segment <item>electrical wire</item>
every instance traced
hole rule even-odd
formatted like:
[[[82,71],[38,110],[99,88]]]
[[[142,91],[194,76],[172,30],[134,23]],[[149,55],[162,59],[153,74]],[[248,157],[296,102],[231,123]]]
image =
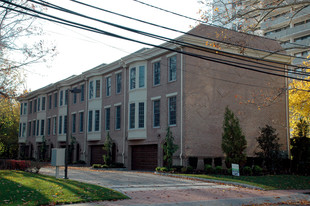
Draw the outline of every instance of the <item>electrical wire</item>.
[[[132,20],[147,24],[153,26],[176,32],[183,34],[188,34],[186,35],[197,37],[211,41],[220,42],[218,43],[223,43],[234,46],[241,47],[240,45],[229,42],[220,41],[220,40],[208,37],[206,37],[199,35],[189,33],[179,30],[171,28],[156,24],[152,23],[139,19],[131,17],[121,14],[98,7],[88,4],[81,2],[77,0],[69,0],[71,1],[88,7],[102,11],[109,13],[126,18]],[[272,53],[272,54],[275,53],[279,55],[297,58],[304,59],[306,60],[308,58],[303,57],[299,57],[288,55],[289,54],[280,53],[280,51],[276,51],[272,52],[265,50],[251,47],[247,46],[242,46],[242,48],[252,49],[254,50]],[[189,17],[188,17],[181,15],[181,16],[192,19]],[[228,28],[221,27],[219,28],[226,29]],[[297,67],[299,66],[293,65],[290,66]],[[220,26],[213,25],[213,26],[218,27]],[[42,1],[42,2],[44,1],[40,0],[38,1]]]
[[[200,22],[201,22],[201,20],[192,18],[184,15],[179,14],[175,12],[164,9],[147,3],[137,0],[132,0],[134,1],[141,4],[157,9],[165,12],[173,14],[179,16],[189,19],[194,20]],[[292,43],[288,43],[290,44],[298,46],[302,46],[304,48],[310,48],[310,46],[302,45],[303,44]],[[210,25],[221,28],[227,29],[227,28],[217,25],[208,23]],[[270,38],[268,39],[272,39],[281,43],[285,43],[287,42],[276,39]],[[299,58],[305,58],[303,57],[296,57]],[[294,57],[293,55],[292,57]]]
[[[236,67],[237,68],[243,69],[256,72],[267,74],[275,76],[284,77],[305,81],[310,81],[310,80],[294,77],[289,76],[275,73],[258,70],[256,69],[238,65],[238,63],[234,63],[226,62],[223,59],[219,61],[215,59],[211,58],[207,56],[195,54],[190,52],[181,51],[174,49],[173,49],[159,45],[156,45],[149,43],[133,39],[115,34],[105,31],[89,26],[74,22],[67,20],[51,15],[45,14],[41,12],[34,10],[3,0],[0,0],[10,5],[13,5],[17,7],[40,15],[36,15],[34,14],[30,14],[26,12],[14,9],[8,7],[0,6],[3,8],[9,9],[17,12],[22,13],[50,21],[59,23],[73,27],[86,30],[105,35],[113,37],[138,43],[162,49],[169,51],[176,52],[201,59],[211,61],[217,63]],[[48,18],[44,17],[40,16],[41,15],[50,17]]]
[[[161,36],[145,32],[122,26],[94,18],[69,10],[51,3],[43,1],[39,2],[38,2],[34,0],[28,0],[34,3],[37,3],[43,6],[44,6],[65,12],[82,17],[96,21],[118,28],[126,30],[132,32],[140,34],[157,39],[177,44],[181,46],[183,46],[187,45],[187,47],[197,49],[204,51],[209,51],[205,48],[195,44],[191,44],[187,42],[183,42],[175,39],[171,39],[166,37]],[[259,64],[266,66],[269,66],[268,68],[258,66],[256,67],[262,69],[276,71],[283,72],[283,68],[272,65],[272,67],[279,68],[279,70],[269,68],[271,66],[263,63],[242,58],[234,57],[238,56],[245,57],[242,55],[225,52],[224,51],[218,52],[218,50],[213,50],[215,54],[219,54],[219,53],[223,56],[244,61],[247,61],[252,63]],[[304,72],[295,71],[295,74],[310,76],[310,74],[308,74]],[[238,63],[245,66],[252,66],[247,64],[242,63]],[[231,63],[235,63],[236,62],[230,61]],[[219,60],[221,59],[215,58],[213,58]],[[234,56],[233,58],[232,56],[233,54]],[[274,61],[271,62],[275,63]]]

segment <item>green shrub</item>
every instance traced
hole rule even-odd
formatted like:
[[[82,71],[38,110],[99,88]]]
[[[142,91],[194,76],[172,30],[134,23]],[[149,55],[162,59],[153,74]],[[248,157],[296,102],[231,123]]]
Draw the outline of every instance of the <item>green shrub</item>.
[[[117,162],[115,163],[114,163],[109,167],[114,168],[124,168],[124,164],[122,163]]]
[[[182,167],[181,170],[182,173],[186,173],[187,171],[187,167]]]
[[[169,169],[166,167],[156,167],[155,171],[156,170],[158,172],[169,172]]]
[[[193,168],[192,166],[188,166],[187,169],[187,173],[192,173],[194,169]]]
[[[207,164],[204,166],[204,171],[205,169],[206,173],[210,174],[214,173],[214,169],[211,165]]]
[[[215,173],[218,174],[222,174],[222,167],[220,166],[216,166],[215,169]]]
[[[101,168],[108,168],[110,167],[106,164],[102,165],[101,164]]]
[[[242,171],[243,173],[243,175],[247,175],[248,176],[252,175],[252,171],[251,167],[247,166],[245,166]]]
[[[177,172],[181,172],[181,169],[184,167],[179,165],[175,165],[171,167],[175,168],[176,173]]]
[[[256,165],[255,165],[253,169],[253,174],[256,175],[262,175],[263,171],[263,170],[260,166]]]
[[[93,163],[92,168],[101,168],[102,165],[100,164],[94,164]]]
[[[232,168],[230,168],[228,169],[227,170],[228,175],[232,175]]]

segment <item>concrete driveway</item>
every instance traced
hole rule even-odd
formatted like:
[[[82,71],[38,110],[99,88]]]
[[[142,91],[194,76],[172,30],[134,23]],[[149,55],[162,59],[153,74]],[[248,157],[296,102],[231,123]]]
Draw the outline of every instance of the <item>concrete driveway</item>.
[[[94,170],[87,168],[69,168],[68,173],[69,179],[95,184],[114,189],[123,193],[130,197],[130,200],[123,200],[111,202],[84,203],[76,205],[82,206],[91,205],[191,205],[195,206],[206,205],[244,205],[256,203],[276,203],[286,201],[297,201],[301,200],[310,201],[310,196],[298,191],[264,191],[229,185],[207,182],[203,181],[157,175],[149,173],[130,171],[118,171]],[[40,170],[40,174],[55,175],[55,168],[49,167],[45,167]],[[63,177],[63,169],[60,169],[60,176]]]

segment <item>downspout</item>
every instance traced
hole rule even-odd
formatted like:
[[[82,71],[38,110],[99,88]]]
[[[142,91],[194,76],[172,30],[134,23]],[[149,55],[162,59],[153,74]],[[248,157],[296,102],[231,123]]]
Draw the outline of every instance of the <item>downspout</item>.
[[[286,88],[285,97],[286,98],[285,101],[286,106],[285,104],[286,109],[285,107],[286,113],[286,123],[287,131],[286,129],[287,135],[287,148],[288,156],[289,160],[291,156],[290,153],[290,134],[289,117],[289,109],[288,92],[288,79],[286,76],[285,81],[285,90]],[[288,72],[288,68],[286,65],[285,68],[286,66],[286,72],[287,70]],[[288,75],[287,72],[286,73],[286,75]]]
[[[127,74],[126,73],[126,68],[127,67],[123,66],[124,72],[124,92],[123,90],[124,96],[123,94],[124,98],[123,113],[123,126],[124,124],[123,129],[123,148],[122,155],[123,161],[122,161],[125,166],[125,153],[126,137],[126,107],[127,109],[126,100],[126,96],[127,92],[126,87],[127,86],[126,83]]]
[[[181,164],[179,165],[183,166],[183,53],[181,53],[181,116],[180,114],[181,118],[181,130],[180,132],[181,144],[180,161]],[[181,52],[183,52],[183,48],[181,46]]]
[[[84,118],[84,123],[85,127],[83,128],[85,128],[84,132],[85,130],[84,147],[83,152],[84,156],[84,160],[86,163],[87,158],[86,160],[87,154],[86,156],[87,135],[87,128],[88,106],[88,91],[87,78],[84,78],[85,82],[85,86],[84,87],[85,91],[84,98],[85,98],[84,100],[86,104],[85,112],[84,116],[85,120]]]

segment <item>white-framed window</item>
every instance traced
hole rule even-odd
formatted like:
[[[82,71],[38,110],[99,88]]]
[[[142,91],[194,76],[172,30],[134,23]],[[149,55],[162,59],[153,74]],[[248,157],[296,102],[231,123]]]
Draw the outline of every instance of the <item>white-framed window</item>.
[[[33,125],[32,130],[33,128],[32,135],[35,136],[36,134],[36,120],[33,120]]]
[[[160,61],[156,62],[154,62],[153,65],[153,84],[154,86],[159,85],[160,85],[160,72],[161,74],[160,69]]]
[[[88,132],[92,132],[92,128],[93,116],[93,111],[89,111],[88,116]]]
[[[76,104],[77,102],[77,93],[73,93],[73,104]],[[73,88],[76,89],[77,89],[77,87]]]
[[[47,125],[47,135],[50,135],[51,133],[51,118],[46,119],[48,120]]]
[[[145,86],[145,66],[139,66],[139,88],[144,88]]]
[[[73,114],[72,115],[72,133],[76,133],[76,113],[75,113]]]
[[[43,136],[44,134],[45,125],[45,121],[43,120],[41,120],[41,126],[40,135]]]
[[[121,128],[121,106],[116,106],[115,111],[115,129],[118,130]]]
[[[79,132],[83,132],[84,130],[84,112],[80,112],[79,115]]]
[[[96,86],[95,84],[96,88],[96,92],[95,96],[96,98],[100,98],[100,88],[101,82],[100,84],[101,81],[100,80],[96,80],[95,82]]]
[[[117,94],[121,93],[122,85],[122,73],[117,73],[115,77],[116,77],[116,92]]]
[[[22,123],[22,135],[21,133],[22,137],[24,137],[26,136],[26,123]]]
[[[95,126],[94,131],[99,131],[100,129],[100,110],[95,110]]]
[[[129,127],[130,129],[134,129],[135,127],[135,103],[131,103],[130,105],[129,112]]]
[[[45,111],[46,105],[46,97],[42,97],[42,111]]]
[[[64,117],[60,116],[59,115],[58,128],[58,134],[62,134],[62,130],[63,126],[62,128],[63,123],[62,119],[63,120],[62,118]]]
[[[31,135],[31,131],[32,133],[31,128],[32,122],[30,120],[28,123],[28,129],[27,127],[28,133],[28,137],[32,136]]]
[[[38,98],[37,109],[38,113],[40,111],[41,107],[40,103],[41,101],[40,102],[41,98]]]
[[[69,90],[67,88],[65,91],[65,105],[69,104],[68,103]]]
[[[176,81],[176,76],[177,60],[177,56],[175,55],[176,56],[169,57],[168,60],[168,73],[169,71],[168,78],[169,82],[174,81]]]
[[[89,84],[89,99],[92,99],[93,98],[94,88],[93,81],[90,81]]]
[[[35,99],[34,102],[34,114],[37,110],[37,99]]]
[[[139,102],[138,115],[138,127],[140,128],[144,128],[145,122],[145,107],[144,109],[145,105],[144,102]]]
[[[81,85],[81,92],[80,97],[80,101],[83,102],[85,98],[85,85],[83,85],[85,84]]]
[[[172,96],[174,97],[169,97],[168,100],[168,121],[169,125],[173,126],[176,125],[176,96]]]
[[[36,131],[36,136],[39,136],[39,132],[40,126],[39,128],[40,124],[39,126],[40,122],[41,121],[37,120]]]
[[[64,93],[62,89],[59,94],[59,106],[62,106],[63,104],[63,93]]]
[[[106,96],[111,96],[111,76],[107,77],[106,78]]]
[[[58,95],[57,93],[54,93],[54,108],[56,108],[58,103],[58,97],[57,99]]]
[[[23,103],[21,103],[20,106],[20,115],[23,115]]]
[[[136,67],[134,67],[130,69],[130,90],[137,88],[136,87]]]
[[[108,131],[110,130],[110,113],[111,109],[110,108],[106,108],[105,111],[105,130]]]
[[[27,103],[24,103],[24,109],[23,114],[26,115],[27,113]]]
[[[153,103],[153,127],[160,127],[160,100],[154,100]]]

